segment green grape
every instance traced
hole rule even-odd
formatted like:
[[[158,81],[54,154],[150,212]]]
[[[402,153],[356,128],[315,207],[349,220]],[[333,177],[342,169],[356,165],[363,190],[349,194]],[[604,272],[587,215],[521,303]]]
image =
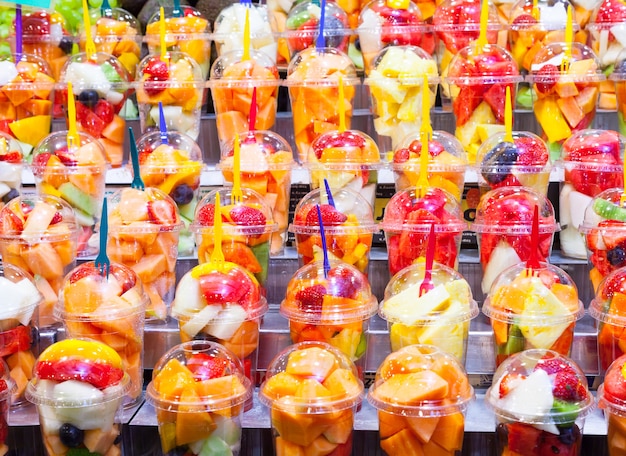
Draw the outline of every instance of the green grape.
[[[0,39],[6,38],[10,35],[12,31],[14,18],[15,16],[15,12],[14,8],[6,7],[0,7]]]

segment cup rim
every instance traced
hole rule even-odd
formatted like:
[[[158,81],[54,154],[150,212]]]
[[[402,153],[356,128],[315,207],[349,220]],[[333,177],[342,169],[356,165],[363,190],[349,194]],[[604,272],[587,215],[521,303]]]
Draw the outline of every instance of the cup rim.
[[[352,309],[336,308],[330,311],[325,311],[326,318],[313,318],[313,316],[306,316],[301,311],[296,309],[292,306],[285,306],[286,299],[281,302],[279,312],[283,316],[289,320],[301,323],[320,325],[343,324],[353,323],[362,321],[364,322],[376,314],[378,309],[378,299],[372,294],[367,302],[358,307]]]

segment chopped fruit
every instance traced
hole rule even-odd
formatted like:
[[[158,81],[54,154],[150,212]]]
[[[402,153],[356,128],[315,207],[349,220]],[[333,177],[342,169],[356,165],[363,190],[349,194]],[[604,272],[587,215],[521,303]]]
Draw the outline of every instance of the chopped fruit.
[[[327,292],[326,288],[322,284],[318,284],[311,287],[305,288],[300,290],[296,293],[295,298],[298,302],[298,306],[303,312],[308,313],[321,314],[322,310],[322,304],[324,296]]]
[[[176,212],[176,207],[169,202],[165,200],[159,200],[157,201],[150,201],[147,207],[148,213],[151,219],[156,223],[166,225],[171,225],[175,224],[178,218]]]
[[[347,220],[347,216],[339,211],[329,204],[320,205],[320,211],[322,215],[322,220],[325,226],[331,226],[338,225],[345,222]],[[317,209],[316,207],[312,207],[309,211],[306,217],[306,221],[307,225],[312,226],[319,226],[319,221]]]

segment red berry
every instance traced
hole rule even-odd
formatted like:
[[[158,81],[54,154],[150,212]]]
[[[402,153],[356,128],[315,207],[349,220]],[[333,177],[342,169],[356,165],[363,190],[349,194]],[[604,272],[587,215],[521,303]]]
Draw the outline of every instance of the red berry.
[[[154,201],[150,201],[148,204],[148,213],[150,220],[154,223],[166,225],[171,225],[176,223],[177,219],[177,215],[175,206],[169,201],[165,200],[158,200]]]
[[[104,123],[106,125],[113,121],[114,115],[114,109],[112,104],[104,99],[100,99],[97,103],[94,109],[94,112]]]
[[[321,315],[322,309],[323,298],[327,291],[325,287],[319,283],[310,287],[300,290],[296,293],[295,298],[298,302],[298,308],[304,312],[316,315]]]
[[[331,269],[328,274],[328,278],[329,294],[335,296],[354,299],[360,288],[363,288],[364,279],[346,267],[340,265]]]
[[[40,168],[42,168],[46,166],[50,157],[53,154],[47,153],[49,152],[45,152],[43,153],[37,154],[33,159],[32,166],[36,168],[42,167]]]
[[[0,356],[5,357],[18,352],[30,349],[32,340],[32,334],[30,326],[19,325],[11,330],[0,332]]]
[[[556,358],[540,359],[534,369],[541,369],[550,374],[554,374],[566,372],[572,375],[576,375],[576,371],[568,364],[563,361]]]
[[[398,150],[394,153],[393,160],[394,163],[403,163],[409,160],[410,156],[410,152],[408,148],[403,148]]]
[[[20,152],[15,150],[11,151],[8,151],[4,153],[0,154],[0,161],[11,163],[19,163],[22,161],[22,157]]]
[[[164,81],[169,78],[169,68],[168,63],[160,59],[160,57],[152,57],[146,65],[143,70],[144,74],[152,76],[153,80],[157,80]]]
[[[522,14],[518,16],[513,20],[512,25],[515,26],[520,29],[528,28],[528,27],[536,24],[539,22],[532,15],[528,14]]]
[[[186,367],[193,373],[195,381],[201,381],[221,377],[225,375],[229,366],[229,361],[223,358],[219,358],[203,353],[198,353],[191,356],[186,363]]]
[[[75,157],[73,153],[71,152],[66,148],[62,148],[55,151],[55,154],[57,157],[64,165],[69,166],[76,166],[77,162]]]
[[[557,399],[572,402],[578,402],[586,399],[587,395],[585,387],[580,380],[577,375],[567,371],[565,372],[558,372],[555,377],[553,388],[553,396]]]
[[[521,166],[544,166],[548,161],[549,157],[549,153],[547,149],[541,141],[531,137],[522,137],[515,140],[515,145],[518,150],[517,164]]]
[[[322,216],[322,220],[325,226],[335,226],[345,222],[347,220],[347,216],[340,212],[329,204],[320,205],[320,211]],[[317,207],[313,206],[309,211],[306,217],[306,224],[309,226],[314,226],[319,225],[319,220],[317,211]]]
[[[626,269],[618,269],[605,279],[604,287],[603,285],[602,290],[602,298],[606,300],[611,298],[616,293],[626,293]]]
[[[520,380],[522,380],[526,377],[516,374],[512,374],[506,373],[501,379],[499,385],[499,397],[502,398],[509,394],[512,389],[519,384]]]
[[[147,95],[151,97],[157,96],[166,89],[164,85],[160,84],[159,85],[160,79],[155,77],[151,76],[145,80],[144,89]]]
[[[63,217],[60,212],[57,211],[54,215],[50,223],[51,225],[59,223],[63,220]]]
[[[250,226],[265,226],[267,221],[266,216],[258,209],[248,206],[241,205],[233,207],[229,214],[231,218],[237,225]]]
[[[238,281],[225,274],[217,272],[214,272],[200,277],[199,282],[200,290],[203,297],[208,304],[215,304],[238,303],[245,295],[249,290]]]
[[[536,90],[544,94],[548,94],[553,91],[559,77],[560,71],[558,67],[552,64],[545,64],[534,74],[535,84]]]
[[[200,208],[196,217],[196,221],[202,226],[213,226],[214,222],[214,218],[215,208],[214,204],[206,204]]]
[[[74,283],[86,277],[94,275],[100,275],[93,265],[85,264],[78,269],[73,272],[69,279],[70,283]]]

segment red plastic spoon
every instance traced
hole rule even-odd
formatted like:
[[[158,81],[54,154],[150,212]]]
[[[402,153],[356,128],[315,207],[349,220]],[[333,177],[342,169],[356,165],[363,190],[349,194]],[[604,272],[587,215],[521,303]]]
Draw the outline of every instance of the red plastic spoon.
[[[420,285],[419,292],[420,297],[435,288],[432,282],[432,270],[434,261],[435,247],[435,225],[436,224],[432,223],[430,228],[426,253],[425,267],[424,278]]]
[[[539,213],[538,206],[535,204],[531,232],[530,249],[530,255],[525,266],[531,271],[540,267],[540,263],[541,261],[538,253],[539,235],[539,231],[538,227],[539,223]]]

